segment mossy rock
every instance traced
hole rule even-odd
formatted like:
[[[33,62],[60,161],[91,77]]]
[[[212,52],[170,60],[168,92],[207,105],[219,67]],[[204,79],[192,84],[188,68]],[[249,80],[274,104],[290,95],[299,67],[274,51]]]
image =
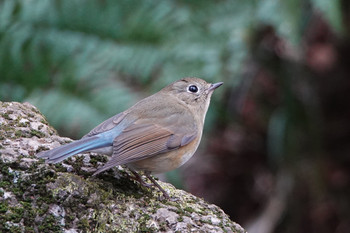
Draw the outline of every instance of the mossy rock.
[[[53,148],[71,141],[71,139],[58,136],[56,130],[52,128],[38,110],[28,103],[0,103],[0,232],[245,232],[243,228],[232,221],[220,208],[184,191],[176,189],[171,185],[163,182],[159,182],[162,186],[177,201],[160,200],[161,193],[156,189],[148,189],[141,186],[128,178],[126,171],[122,168],[113,169],[96,177],[90,175],[108,160],[105,156],[89,153],[82,154],[55,165],[46,164],[35,157],[37,153],[45,149]]]

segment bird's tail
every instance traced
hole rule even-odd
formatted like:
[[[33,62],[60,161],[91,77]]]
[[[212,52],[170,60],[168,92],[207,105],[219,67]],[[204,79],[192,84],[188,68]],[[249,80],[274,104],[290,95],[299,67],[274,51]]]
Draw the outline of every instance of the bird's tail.
[[[71,143],[58,147],[48,151],[44,151],[37,154],[37,157],[46,159],[46,162],[51,163],[57,163],[76,154],[95,149],[103,147],[109,146],[109,143],[97,136],[93,136],[91,137],[87,137]]]

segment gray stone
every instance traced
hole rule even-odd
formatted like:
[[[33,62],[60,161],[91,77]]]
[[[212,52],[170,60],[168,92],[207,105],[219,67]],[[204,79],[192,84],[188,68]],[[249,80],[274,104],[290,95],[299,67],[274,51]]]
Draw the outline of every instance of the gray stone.
[[[182,190],[175,189],[172,185],[162,182],[158,183],[177,201],[167,200],[160,200],[161,193],[156,189],[142,187],[127,176],[128,169],[118,167],[95,177],[91,176],[97,168],[103,165],[107,160],[106,156],[83,152],[82,157],[74,156],[60,164],[48,164],[34,156],[41,151],[51,149],[63,144],[70,143],[71,139],[58,136],[55,129],[50,126],[38,110],[28,103],[8,103],[0,102],[0,196],[1,210],[4,214],[0,221],[0,232],[65,232],[69,233],[82,232],[213,232],[245,232],[243,228],[234,222],[218,207],[209,203]]]

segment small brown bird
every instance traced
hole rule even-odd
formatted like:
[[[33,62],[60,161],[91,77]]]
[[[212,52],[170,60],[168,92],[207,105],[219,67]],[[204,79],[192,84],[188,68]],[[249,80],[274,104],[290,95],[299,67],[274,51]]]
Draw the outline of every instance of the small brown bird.
[[[114,116],[105,121],[93,129],[80,140],[59,147],[51,150],[39,153],[37,156],[45,159],[50,163],[57,163],[67,158],[76,154],[88,151],[111,155],[110,160],[101,168],[96,171],[94,175],[118,165],[126,165],[132,171],[135,176],[134,178],[144,185],[148,186],[136,171],[144,171],[145,175],[161,190],[166,198],[170,198],[167,193],[153,178],[150,174],[154,174],[166,172],[177,168],[182,165],[190,159],[197,149],[201,139],[205,117],[209,106],[211,97],[214,90],[223,84],[222,82],[211,84],[199,78],[184,78],[167,86],[158,92],[140,101],[130,108],[125,111]]]

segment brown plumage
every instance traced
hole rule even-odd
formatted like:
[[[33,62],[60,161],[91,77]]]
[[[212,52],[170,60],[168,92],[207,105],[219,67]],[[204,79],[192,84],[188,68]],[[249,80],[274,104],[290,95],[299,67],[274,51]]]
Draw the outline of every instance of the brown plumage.
[[[96,127],[80,140],[49,151],[41,153],[37,156],[47,159],[48,162],[57,163],[72,155],[86,151],[93,151],[112,155],[109,161],[101,168],[94,173],[95,175],[115,166],[122,165],[126,165],[135,172],[135,170],[139,170],[144,171],[147,177],[168,197],[167,193],[148,175],[151,173],[160,173],[172,170],[184,164],[194,153],[199,145],[202,134],[205,116],[209,106],[211,96],[214,90],[223,83],[210,84],[201,79],[195,78],[184,78],[169,85],[158,92],[140,101],[127,110],[107,120]]]

